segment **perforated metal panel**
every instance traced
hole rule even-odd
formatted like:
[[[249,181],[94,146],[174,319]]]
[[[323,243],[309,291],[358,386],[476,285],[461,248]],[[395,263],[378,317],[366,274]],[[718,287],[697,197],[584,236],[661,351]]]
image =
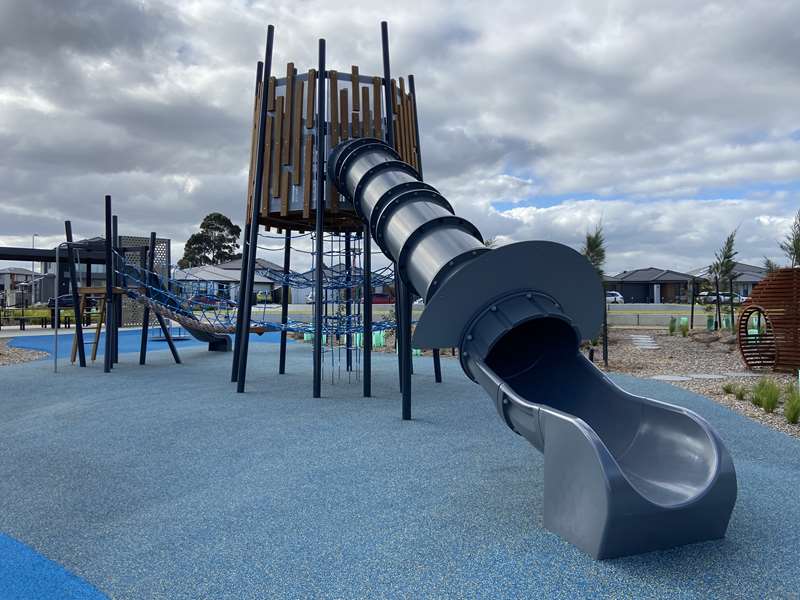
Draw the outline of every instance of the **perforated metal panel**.
[[[170,239],[164,238],[156,238],[154,270],[166,278],[169,274],[170,258]],[[123,297],[123,305],[122,326],[126,327],[141,326],[143,319],[143,305],[129,298]],[[148,248],[150,241],[148,237],[120,235],[119,240],[120,247],[128,249],[133,248]],[[126,250],[125,255],[126,262],[135,266],[145,267],[141,260],[146,260],[146,253],[138,250]]]

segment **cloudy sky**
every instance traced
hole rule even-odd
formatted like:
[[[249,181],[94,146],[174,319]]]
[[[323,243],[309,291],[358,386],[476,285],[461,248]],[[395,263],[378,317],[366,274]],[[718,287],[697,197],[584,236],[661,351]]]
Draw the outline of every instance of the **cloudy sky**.
[[[174,240],[173,260],[181,256],[183,242],[208,212],[221,211],[241,224],[244,209],[254,66],[263,53],[266,24],[276,24],[276,65],[293,60],[301,71],[315,65],[317,38],[327,38],[329,67],[344,70],[357,63],[364,74],[381,74],[379,20],[389,20],[394,74],[415,73],[426,179],[444,191],[460,213],[475,220],[486,236],[501,240],[552,239],[578,247],[586,231],[602,221],[607,239],[609,272],[646,266],[685,269],[707,264],[727,233],[737,227],[740,259],[760,265],[763,256],[781,259],[776,240],[784,236],[800,201],[800,2],[763,0],[716,3],[676,0],[661,3],[585,1],[493,2],[258,2],[123,0],[0,0],[0,244],[29,246],[34,231],[41,236],[36,245],[51,247],[62,239],[63,219],[72,219],[77,235],[90,236],[102,232],[102,195],[112,193],[125,233],[146,235],[152,228]]]

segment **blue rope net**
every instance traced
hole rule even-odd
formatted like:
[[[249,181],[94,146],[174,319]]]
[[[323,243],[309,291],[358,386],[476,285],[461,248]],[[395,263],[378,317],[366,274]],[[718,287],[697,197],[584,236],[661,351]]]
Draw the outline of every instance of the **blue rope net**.
[[[115,251],[117,273],[128,296],[141,301],[177,320],[186,327],[201,329],[215,333],[231,333],[235,330],[240,284],[232,283],[220,288],[220,282],[202,278],[189,271],[174,267],[170,278],[161,273],[150,271],[128,260],[124,254]],[[323,253],[323,298],[324,310],[322,332],[330,346],[342,338],[346,339],[347,348],[353,350],[352,341],[355,334],[363,334],[364,329],[361,311],[361,297],[364,279],[360,263],[362,249],[359,236],[351,239],[351,269],[345,269],[343,236],[336,234],[325,234],[324,245],[328,247]],[[259,332],[280,331],[314,334],[314,323],[290,318],[285,324],[280,322],[279,305],[255,304],[252,309],[250,328]],[[286,286],[294,290],[314,288],[317,257],[315,252],[302,249],[292,244],[291,251],[311,254],[312,269],[304,273],[268,267],[257,269],[256,274],[269,280],[277,287]],[[394,279],[393,267],[389,265],[372,272],[372,285],[376,287],[392,284]],[[375,332],[393,330],[396,326],[393,319],[374,321],[371,328]],[[302,233],[290,236],[290,241],[307,239],[313,250],[316,241],[314,233]],[[260,234],[259,238],[286,241],[286,237],[267,234]],[[284,246],[274,248],[258,245],[261,250],[284,252]],[[334,266],[324,265],[327,258]]]

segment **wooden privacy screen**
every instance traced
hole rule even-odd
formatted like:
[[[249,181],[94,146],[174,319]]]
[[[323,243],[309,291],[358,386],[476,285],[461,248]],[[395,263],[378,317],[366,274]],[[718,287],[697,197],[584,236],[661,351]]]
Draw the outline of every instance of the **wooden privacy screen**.
[[[306,231],[314,227],[314,196],[317,93],[318,74],[314,69],[299,73],[293,63],[287,63],[284,77],[270,77],[265,81],[258,80],[253,111],[251,134],[251,153],[248,182],[248,223],[251,215],[257,159],[258,127],[261,103],[266,100],[267,117],[263,153],[262,201],[259,224]],[[327,117],[326,146],[328,150],[344,140],[363,137],[386,138],[383,78],[360,75],[358,66],[353,65],[349,73],[327,70]],[[393,115],[392,129],[395,139],[395,148],[405,162],[419,169],[419,155],[415,103],[411,94],[406,91],[406,81],[403,77],[390,81]],[[325,230],[361,230],[362,224],[349,205],[345,204],[331,183],[326,188]]]
[[[751,297],[744,306],[739,318],[737,331],[739,348],[746,366],[753,369],[773,369],[777,371],[794,372],[800,368],[800,268],[783,268],[771,273],[754,288]]]

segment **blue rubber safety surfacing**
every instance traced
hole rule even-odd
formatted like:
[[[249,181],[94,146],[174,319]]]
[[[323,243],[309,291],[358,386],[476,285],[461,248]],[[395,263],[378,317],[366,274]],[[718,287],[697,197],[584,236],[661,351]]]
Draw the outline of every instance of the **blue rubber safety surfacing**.
[[[8,346],[20,348],[48,352],[51,359],[54,345],[52,334],[32,336],[24,336],[12,338]],[[141,341],[141,330],[121,330],[119,334],[119,353],[125,353],[139,352]],[[58,348],[59,359],[70,357],[74,334],[68,331],[59,333]],[[175,339],[176,346],[180,354],[181,348],[198,347],[207,347],[207,342],[200,341],[184,333],[185,339]],[[271,343],[280,343],[280,332],[267,332],[261,335],[255,334],[250,334],[250,343],[262,342]],[[147,352],[169,349],[165,340],[152,339],[155,335],[151,333],[148,339]],[[90,361],[91,346],[90,342],[94,340],[94,333],[85,329],[84,336],[87,360]],[[101,333],[101,338],[98,348],[98,361],[102,362],[102,358],[105,346],[105,335]],[[293,343],[289,338],[286,342]],[[159,329],[157,335],[162,335]],[[44,357],[40,361],[49,358]]]
[[[65,365],[57,376],[42,362],[0,369],[0,530],[29,545],[113,598],[407,597],[670,598],[792,597],[798,595],[800,543],[800,441],[764,427],[703,398],[660,382],[615,377],[627,389],[695,409],[717,429],[735,459],[741,489],[726,539],[606,562],[594,561],[542,527],[542,459],[526,440],[509,432],[483,391],[464,377],[456,361],[443,358],[444,384],[434,384],[430,358],[415,358],[413,422],[401,422],[395,355],[374,355],[373,399],[362,399],[360,382],[330,384],[331,365],[326,354],[323,399],[311,399],[311,359],[308,344],[291,345],[286,376],[277,376],[277,345],[252,345],[246,394],[237,394],[230,380],[230,356],[187,347],[182,365],[174,365],[168,352],[154,352],[147,367],[139,367],[136,355],[122,355],[112,374],[104,374],[100,363],[84,369]]]
[[[69,573],[62,567],[39,554],[27,546],[0,533],[0,597],[4,600],[107,600],[106,596],[81,579]]]

